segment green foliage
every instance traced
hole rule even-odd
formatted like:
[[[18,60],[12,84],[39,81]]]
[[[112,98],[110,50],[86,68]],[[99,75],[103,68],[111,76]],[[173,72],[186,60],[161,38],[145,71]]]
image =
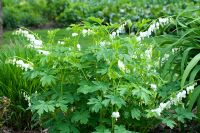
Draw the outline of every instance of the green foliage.
[[[135,1],[129,0],[117,0],[113,2],[106,0],[100,0],[102,1],[95,0],[91,1],[91,0],[58,0],[60,1],[52,0],[39,0],[35,1],[31,0],[3,0],[4,27],[8,29],[12,29],[21,26],[39,26],[46,23],[51,26],[68,26],[75,23],[80,23],[83,21],[88,21],[91,16],[97,17],[103,19],[103,24],[110,23],[115,23],[122,22],[127,19],[135,22],[138,21],[142,21],[141,24],[144,22],[143,20],[155,19],[162,16],[169,16],[176,15],[185,9],[193,7],[198,6],[199,0],[194,1],[186,0],[188,1],[182,0],[177,1],[175,0],[170,0],[162,1],[156,0],[152,1],[152,0],[141,1],[133,0]],[[140,30],[141,26],[143,28],[140,24],[136,23],[135,25],[133,22],[133,26],[128,26],[129,30],[136,31]]]
[[[1,72],[0,81],[0,97],[6,96],[9,100],[10,98],[10,110],[12,110],[12,112],[7,112],[10,117],[10,118],[7,123],[8,123],[7,126],[12,126],[17,129],[30,128],[31,120],[31,113],[29,110],[25,110],[28,108],[28,103],[25,99],[23,95],[25,93],[29,95],[31,95],[33,92],[41,90],[40,86],[41,88],[40,82],[35,80],[34,82],[30,81],[27,81],[24,77],[23,72],[20,68],[16,67],[11,64],[6,64],[7,60],[13,57],[20,57],[28,60],[33,59],[33,56],[35,52],[29,49],[22,46],[23,45],[17,45],[17,44],[14,46],[2,46],[0,49],[0,74]],[[13,121],[18,119],[18,122]],[[22,40],[21,43],[25,43]]]
[[[148,44],[144,44],[141,48],[135,38],[129,37],[117,37],[114,39],[109,38],[109,32],[117,25],[112,25],[108,26],[100,25],[97,27],[91,22],[88,27],[86,26],[73,25],[70,30],[76,32],[80,36],[84,36],[82,32],[85,29],[90,29],[93,33],[86,36],[96,39],[96,43],[88,47],[84,47],[79,50],[76,45],[80,41],[80,37],[71,37],[71,41],[63,39],[65,43],[61,44],[53,44],[45,43],[42,49],[50,52],[50,54],[46,56],[35,52],[34,59],[30,59],[34,65],[34,69],[30,71],[25,72],[24,75],[28,81],[38,81],[45,92],[39,92],[31,96],[31,105],[29,108],[32,112],[37,114],[35,120],[39,119],[42,126],[50,128],[49,131],[61,131],[62,125],[52,124],[53,123],[61,123],[61,121],[70,125],[75,124],[74,128],[78,131],[89,131],[87,130],[95,131],[96,127],[99,126],[104,125],[106,129],[104,130],[110,129],[110,131],[123,132],[128,132],[135,129],[142,130],[141,126],[134,126],[137,121],[148,120],[145,116],[146,112],[141,108],[152,108],[155,92],[150,87],[149,83],[161,84],[162,82],[159,77],[154,76],[158,68],[155,64],[159,59],[156,53],[154,59],[154,60],[147,58],[143,51],[149,49]],[[114,120],[111,116],[114,111],[120,111],[120,117],[118,121]],[[154,71],[149,70],[141,71],[141,68],[146,69],[147,65],[151,64],[151,66]],[[136,118],[136,122],[133,121],[131,126],[127,129],[126,123]],[[101,24],[103,20],[91,18],[91,21]],[[119,66],[119,60],[123,61],[125,66],[125,70]],[[123,117],[123,113],[126,109],[131,116]],[[68,128],[69,132],[74,132],[72,128]],[[106,45],[99,45],[105,40]],[[136,54],[141,54],[137,59],[135,56]],[[125,126],[117,126],[117,122]],[[134,51],[135,48],[139,51]],[[158,52],[157,50],[152,53]]]
[[[194,114],[190,112],[185,109],[181,108],[178,108],[175,110],[177,114],[173,116],[177,117],[177,120],[183,122],[184,124],[185,120],[186,119],[190,119],[190,120],[194,117],[196,116]]]
[[[172,129],[179,121],[185,123],[187,119],[191,119],[195,116],[190,112],[180,109],[184,108],[174,106],[169,110],[164,110],[162,115],[158,117],[151,110],[159,105],[159,103],[170,99],[170,97],[175,95],[180,88],[180,81],[173,81],[166,78],[164,80],[159,76],[163,69],[158,65],[164,63],[160,57],[162,50],[156,45],[149,46],[149,40],[144,40],[142,45],[137,41],[135,36],[122,36],[110,37],[112,32],[117,29],[120,25],[110,25],[106,26],[101,24],[103,20],[95,18],[90,18],[90,22],[85,22],[85,25],[73,25],[66,30],[73,33],[65,36],[62,43],[57,43],[54,39],[57,31],[48,32],[49,40],[43,42],[42,48],[38,50],[46,50],[48,54],[37,53],[37,48],[33,49],[29,48],[34,54],[30,60],[34,65],[34,69],[29,71],[23,72],[25,79],[39,84],[42,90],[36,93],[32,92],[30,109],[34,115],[34,121],[38,121],[44,128],[48,128],[50,132],[85,132],[89,131],[100,132],[131,132],[133,131],[146,132],[158,125],[162,122]],[[92,44],[88,46],[81,43],[83,38],[90,38]],[[163,61],[168,67],[172,63],[177,56],[173,56],[172,60]],[[157,88],[152,89],[152,84],[156,84]],[[148,125],[144,130],[143,125]],[[65,123],[66,127],[65,129],[62,123]],[[87,30],[87,34],[83,32]],[[167,67],[164,68],[167,72]],[[174,117],[167,117],[171,115]]]
[[[174,22],[162,27],[152,34],[156,37],[146,38],[141,41],[137,41],[139,35],[146,32],[136,33],[149,27],[150,19],[161,15],[166,15],[162,12],[158,12],[163,9],[157,5],[157,1],[150,1],[156,4],[149,7],[149,14],[147,10],[141,11],[148,6],[142,6],[140,1],[135,3],[136,8],[132,10],[132,3],[128,0],[120,0],[113,4],[108,1],[103,1],[98,3],[74,1],[74,3],[65,0],[57,1],[53,1],[43,2],[43,9],[47,4],[50,11],[48,18],[64,25],[72,23],[76,23],[88,17],[88,21],[82,22],[85,24],[74,24],[63,32],[67,33],[64,38],[57,39],[57,34],[60,30],[49,31],[45,41],[42,41],[42,47],[33,49],[27,46],[14,47],[14,53],[8,54],[4,51],[0,54],[2,59],[0,61],[2,76],[0,79],[0,96],[7,96],[19,111],[25,110],[28,105],[24,98],[23,93],[24,92],[31,96],[28,102],[33,115],[32,119],[51,132],[72,132],[76,133],[81,132],[123,132],[127,133],[136,131],[143,132],[147,132],[162,123],[173,129],[177,126],[199,116],[200,101],[199,94],[199,86],[195,87],[194,91],[189,97],[183,96],[180,98],[180,93],[190,85],[199,81],[199,37],[200,33],[199,26],[199,18],[194,18],[199,15],[199,11],[195,9],[180,13],[176,18]],[[14,57],[33,63],[34,68],[25,72],[18,67],[12,64],[7,64],[6,60],[10,59]],[[138,12],[142,13],[135,18],[131,18],[125,25],[125,31],[128,26],[129,34],[122,33],[115,35],[121,25],[115,24],[111,24],[119,21],[124,23],[123,12],[119,10],[122,9],[128,12],[126,18]],[[170,108],[162,107],[168,99],[175,103],[170,103]],[[170,9],[171,1],[167,2],[160,2]],[[36,6],[38,3],[24,1],[26,5],[32,4]],[[175,7],[182,6],[183,2],[177,2]],[[134,26],[131,20],[140,20]],[[164,108],[161,112],[152,110],[158,108]],[[135,31],[137,36],[130,34],[131,31]],[[178,103],[171,98],[181,99]],[[41,53],[41,50],[45,50],[48,54]],[[89,16],[97,16],[99,15],[101,19]],[[184,6],[190,6],[188,1]],[[137,5],[142,9],[138,11]],[[35,43],[34,41],[30,42],[24,41],[27,43]],[[192,111],[197,108],[197,113]],[[96,12],[102,8],[102,12]],[[89,38],[90,42],[85,42]],[[171,12],[167,12],[166,14],[171,14]],[[92,4],[96,6],[88,6]]]
[[[40,25],[40,24],[45,22],[46,21],[43,17],[41,13],[42,9],[43,11],[42,4],[43,3],[32,2],[34,3],[32,3],[28,1],[16,1],[12,0],[8,1],[7,0],[3,0],[3,19],[4,23],[3,23],[5,28],[8,29],[14,29],[23,26],[33,26]],[[37,10],[38,9],[40,10]]]
[[[199,106],[198,102],[199,96],[199,74],[199,69],[200,71],[199,64],[199,36],[200,34],[198,25],[200,24],[199,17],[191,17],[197,14],[199,14],[199,10],[194,9],[190,9],[180,13],[181,14],[177,16],[176,20],[176,29],[177,31],[173,33],[167,33],[171,35],[169,36],[169,35],[162,37],[164,36],[157,37],[158,40],[162,38],[162,44],[160,41],[159,44],[165,47],[162,48],[164,48],[163,53],[166,53],[170,55],[168,61],[164,64],[162,64],[163,67],[166,74],[162,74],[165,76],[165,79],[169,79],[169,77],[175,77],[171,79],[174,83],[175,82],[179,81],[180,83],[181,88],[183,88],[189,84],[197,83],[197,85],[195,88],[193,93],[189,96],[188,101],[185,102],[187,107],[188,107],[188,110],[193,111],[193,109],[198,108],[197,112],[199,112]],[[168,37],[174,38],[173,41],[170,41],[169,38],[166,41],[165,37]],[[182,122],[184,121],[181,118]],[[163,93],[162,90],[161,93]]]

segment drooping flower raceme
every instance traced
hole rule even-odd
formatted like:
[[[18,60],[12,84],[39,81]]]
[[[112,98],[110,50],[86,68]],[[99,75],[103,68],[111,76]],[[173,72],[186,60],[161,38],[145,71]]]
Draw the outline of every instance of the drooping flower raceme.
[[[147,31],[141,32],[140,32],[138,37],[136,39],[140,44],[142,40],[146,37],[150,37],[152,33],[159,29],[159,27],[170,23],[172,20],[171,18],[159,18],[158,21],[150,25]]]
[[[170,55],[168,54],[164,54],[164,55],[161,60],[162,65],[165,61],[167,61]]]
[[[80,44],[77,44],[77,47],[80,52],[81,48]]]
[[[95,33],[93,30],[89,29],[84,29],[83,28],[82,33],[85,38],[86,35],[90,35]]]
[[[22,60],[17,60],[15,57],[14,59],[10,59],[5,63],[9,63],[17,66],[18,67],[19,67],[24,70],[27,71],[28,70],[32,70],[33,68],[33,64],[31,63],[24,63],[24,61]]]
[[[125,23],[121,25],[120,26],[116,31],[117,35],[122,34],[126,32],[125,29],[126,23]]]
[[[46,56],[50,54],[50,52],[49,51],[41,50],[37,50],[37,52],[41,54],[46,55]]]
[[[66,43],[62,41],[57,41],[59,42],[57,43],[62,45]]]
[[[72,35],[73,37],[78,36],[78,33],[72,33]]]
[[[31,100],[29,95],[24,92],[23,91],[23,95],[25,99],[28,103],[29,108],[31,105]]]
[[[155,92],[157,88],[157,85],[155,84],[150,84],[150,86]]]
[[[113,39],[116,37],[117,33],[116,32],[112,32],[110,35],[110,38]]]
[[[195,85],[192,85],[190,87],[189,85],[186,89],[188,95],[190,93],[193,92],[194,88]]]
[[[172,98],[171,96],[170,100],[164,103],[160,103],[159,107],[155,109],[150,110],[153,112],[155,112],[159,117],[164,109],[168,109],[171,108],[172,105],[176,105],[180,102],[181,102],[183,98],[186,98],[187,94],[191,93],[194,89],[194,87],[196,84],[195,82],[193,85],[186,87],[186,91],[185,89],[177,93],[176,97]]]
[[[106,41],[102,41],[99,43],[101,47],[107,46],[111,44],[110,42]]]
[[[112,113],[111,117],[116,119],[117,120],[120,116],[119,112],[112,112]]]
[[[29,47],[38,49],[41,48],[42,48],[42,41],[38,39],[36,39],[34,35],[30,34],[27,30],[24,30],[20,28],[21,29],[19,29],[13,33],[16,35],[21,35],[27,38],[28,42],[29,40],[31,44],[30,43]]]
[[[118,29],[115,31],[114,31],[110,34],[110,38],[113,39],[117,36],[119,36],[119,34],[123,34],[126,33],[125,28],[126,24],[127,25],[126,21],[124,24],[120,25]]]
[[[120,60],[118,60],[118,66],[120,70],[124,72],[126,69],[124,63]]]

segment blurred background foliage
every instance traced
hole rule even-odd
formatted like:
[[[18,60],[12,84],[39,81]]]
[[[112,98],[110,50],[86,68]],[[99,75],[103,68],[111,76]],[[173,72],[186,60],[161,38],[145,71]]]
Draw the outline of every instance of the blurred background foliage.
[[[3,0],[3,12],[4,28],[9,30],[17,28],[22,26],[39,28],[44,27],[48,28],[51,27],[60,27],[67,26],[73,23],[81,23],[81,21],[87,20],[91,16],[92,16],[104,19],[104,23],[114,23],[129,19],[133,21],[141,20],[146,18],[151,19],[157,18],[163,16],[176,15],[180,12],[187,8],[199,8],[199,0],[138,0],[117,0],[113,1],[109,0],[100,0],[102,1],[96,0]]]

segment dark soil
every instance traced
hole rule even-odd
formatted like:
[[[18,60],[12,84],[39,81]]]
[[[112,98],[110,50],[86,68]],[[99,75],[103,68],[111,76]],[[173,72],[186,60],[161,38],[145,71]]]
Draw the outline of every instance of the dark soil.
[[[0,129],[0,133],[48,133],[47,129],[41,130],[35,130],[21,131],[16,131],[10,128],[4,127]]]

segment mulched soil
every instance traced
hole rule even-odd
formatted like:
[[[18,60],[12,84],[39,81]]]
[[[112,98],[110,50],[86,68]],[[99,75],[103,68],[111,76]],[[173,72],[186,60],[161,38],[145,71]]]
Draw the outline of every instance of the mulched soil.
[[[4,126],[1,130],[0,128],[0,133],[48,133],[47,129],[41,130],[35,130],[21,131],[14,131],[13,129],[5,127]]]

